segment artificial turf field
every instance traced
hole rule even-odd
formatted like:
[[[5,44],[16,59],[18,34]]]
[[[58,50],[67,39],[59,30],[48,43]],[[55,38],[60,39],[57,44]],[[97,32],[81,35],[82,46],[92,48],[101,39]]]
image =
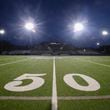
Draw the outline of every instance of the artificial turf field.
[[[110,110],[110,57],[108,56],[69,56],[61,57],[55,56],[57,57],[45,56],[0,56],[0,110]],[[64,80],[65,75],[69,75],[67,74],[79,74],[88,76],[96,81],[97,81],[100,86],[101,87],[96,89],[98,90],[89,91],[79,90],[75,88],[70,87]],[[82,87],[88,87],[88,83],[82,78],[79,76],[74,76],[74,80]],[[96,87],[95,85],[92,87]],[[69,82],[72,83],[74,82]]]

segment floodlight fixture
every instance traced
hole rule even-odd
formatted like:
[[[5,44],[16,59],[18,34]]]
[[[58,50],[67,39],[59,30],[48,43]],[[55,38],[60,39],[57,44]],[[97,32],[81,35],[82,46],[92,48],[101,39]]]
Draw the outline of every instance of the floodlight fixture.
[[[107,30],[103,30],[102,33],[103,36],[107,36],[109,34]]]
[[[31,22],[26,22],[24,26],[26,30],[34,32],[36,32],[35,29],[35,24]]]
[[[4,35],[5,34],[5,30],[4,29],[0,29],[0,35]]]
[[[84,29],[85,28],[83,23],[79,22],[75,23],[73,27],[74,27],[74,32],[82,32]]]

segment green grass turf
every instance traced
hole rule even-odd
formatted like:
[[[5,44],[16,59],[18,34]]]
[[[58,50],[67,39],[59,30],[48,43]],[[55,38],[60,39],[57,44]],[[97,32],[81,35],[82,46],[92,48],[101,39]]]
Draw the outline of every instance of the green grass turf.
[[[74,56],[76,57],[66,57],[63,59],[57,59],[56,62],[57,79],[58,96],[85,96],[92,95],[90,96],[95,95],[109,95],[110,93],[110,67],[106,67],[101,65],[91,63],[87,61],[87,60],[95,62],[99,61],[97,62],[99,63],[101,59],[101,63],[105,64],[103,63],[108,62],[109,62],[108,65],[110,65],[110,57],[78,57]],[[68,74],[69,73],[77,73],[87,75],[93,78],[99,82],[101,86],[101,88],[97,91],[93,92],[89,92],[81,91],[74,89],[65,84],[65,82],[63,80],[64,75]],[[82,80],[77,77],[75,78],[78,83],[82,85],[84,84],[84,85],[86,84],[84,80]],[[102,61],[103,59],[103,62]]]
[[[2,64],[15,61],[20,60],[27,58],[28,57],[22,56],[23,57],[17,56],[0,56],[0,64]]]
[[[49,101],[12,101],[6,100],[8,101],[0,101],[0,110],[51,110],[51,102]]]
[[[25,61],[14,64],[11,64],[3,66],[0,67],[0,85],[1,83],[0,90],[0,95],[3,96],[3,95],[8,96],[14,95],[15,96],[51,96],[52,84],[52,63],[51,59],[47,59],[41,60],[43,59],[37,59],[33,57],[27,57],[27,60]],[[45,79],[45,84],[41,87],[35,90],[31,91],[18,93],[16,92],[11,92],[4,89],[4,85],[7,84],[7,83],[12,81],[16,78],[26,73],[39,74],[46,73],[46,76],[43,76],[41,77]],[[16,58],[14,57],[13,61],[10,62],[16,61],[14,60],[17,59],[24,59],[24,56],[23,58],[21,57],[16,57]],[[24,82],[22,83],[26,84],[32,81],[30,80],[24,80]],[[12,57],[11,58],[12,60]]]
[[[106,65],[110,66],[110,57],[108,56],[100,56],[102,57],[96,56],[75,56],[71,57],[56,57],[56,68],[57,84],[57,88],[58,96],[80,96],[109,95],[110,93],[110,67],[106,67]],[[9,63],[21,60],[27,59],[26,61],[20,62],[15,63],[2,66],[0,66],[0,96],[34,96],[50,96],[52,95],[53,65],[53,57],[48,57],[28,56],[0,56],[0,65],[2,64]],[[24,74],[26,73],[30,73],[35,74],[46,73],[47,75],[41,77],[45,79],[45,84],[41,87],[37,89],[31,91],[18,93],[16,92],[11,92],[4,89],[4,85],[8,83],[18,77]],[[76,73],[88,75],[96,80],[100,83],[101,87],[98,91],[92,92],[87,92],[76,90],[68,86],[63,80],[64,75],[68,74],[69,73]],[[67,101],[59,100],[58,103],[58,110],[105,110],[109,110],[110,108],[110,100],[89,100]],[[0,110],[47,110],[51,110],[51,102],[50,100],[46,101],[23,101],[15,100],[17,101],[11,100],[0,100]],[[81,85],[82,85],[86,86],[87,84],[83,79],[79,77],[75,77],[75,80]],[[24,79],[23,84],[24,85],[31,83],[31,80],[25,80]],[[101,63],[99,64],[104,64],[105,66],[92,63],[92,62]]]
[[[78,101],[59,101],[59,110],[110,110],[110,100],[89,100],[83,101],[85,100],[81,101],[77,100]]]

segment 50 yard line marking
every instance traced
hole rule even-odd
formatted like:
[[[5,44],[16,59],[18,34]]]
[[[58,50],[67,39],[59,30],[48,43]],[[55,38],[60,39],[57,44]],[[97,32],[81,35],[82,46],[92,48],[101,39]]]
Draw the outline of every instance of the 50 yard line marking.
[[[51,101],[52,106],[51,110],[57,110],[58,106],[58,102],[56,101],[58,101],[57,96],[57,90],[56,77],[56,68],[55,61],[55,57],[53,57],[53,78],[52,91],[52,103]]]

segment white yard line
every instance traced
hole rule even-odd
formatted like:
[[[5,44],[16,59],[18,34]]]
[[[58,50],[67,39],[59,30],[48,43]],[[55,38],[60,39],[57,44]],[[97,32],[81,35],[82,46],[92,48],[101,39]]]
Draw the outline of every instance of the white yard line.
[[[86,60],[88,61],[87,62],[94,64],[100,65],[101,66],[110,67],[110,65],[108,65],[104,64],[91,61]],[[84,61],[86,61],[85,59]]]
[[[77,59],[81,61],[82,61],[94,64],[107,67],[110,67],[110,65],[108,65],[100,63],[95,62],[88,60],[84,60],[77,58],[75,59]]]
[[[69,101],[74,100],[105,100],[103,99],[107,100],[110,99],[110,95],[104,95],[100,96],[61,96],[57,97],[57,100],[66,100],[68,101],[71,100]],[[48,96],[40,96],[36,97],[32,96],[34,97],[28,96],[0,96],[0,100],[24,100],[29,101],[27,100],[32,101],[30,100],[41,101],[50,100],[54,97]],[[55,105],[54,106],[55,108]]]
[[[93,100],[106,99],[110,99],[110,95],[106,95],[104,96],[68,96],[64,97],[66,96],[58,97],[58,100]]]
[[[52,103],[51,101],[52,106],[51,110],[57,110],[58,106],[57,97],[57,90],[56,77],[56,69],[55,65],[56,67],[55,62],[55,56],[53,59],[53,78],[52,91]]]
[[[34,97],[26,96],[0,96],[0,100],[37,100],[35,101],[39,100],[37,101],[42,100],[51,100],[51,97],[47,96],[42,96],[36,97],[32,96]]]
[[[13,64],[21,62],[28,60],[27,58],[19,60],[18,60],[11,62],[0,64],[0,68],[2,66]]]

